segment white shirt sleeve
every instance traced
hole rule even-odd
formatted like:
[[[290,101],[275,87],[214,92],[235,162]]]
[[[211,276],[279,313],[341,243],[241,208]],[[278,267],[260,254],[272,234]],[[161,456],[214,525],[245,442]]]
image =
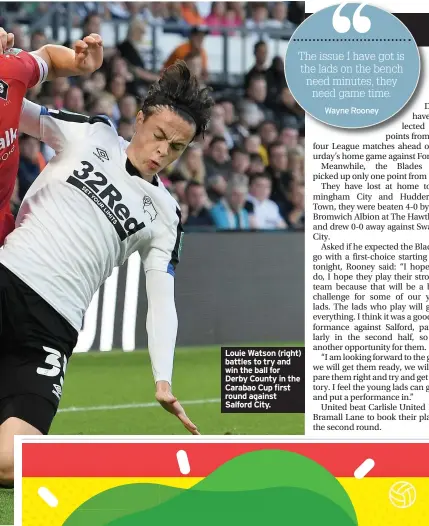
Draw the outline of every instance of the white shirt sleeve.
[[[148,344],[153,374],[155,382],[162,380],[166,381],[172,384],[172,377],[174,357],[174,352],[177,334],[178,322],[174,296],[174,280],[173,276],[166,272],[162,272],[155,270],[151,270],[146,273],[146,286],[148,305],[148,309],[146,326],[148,335]]]
[[[269,199],[267,201],[267,205],[269,205],[269,207],[267,206],[268,211],[269,209],[269,215],[270,215],[272,219],[276,220],[280,217],[279,208],[277,204],[273,201]]]
[[[91,118],[87,116],[60,110],[54,110],[45,108],[26,99],[24,99],[22,106],[19,131],[32,136],[40,140],[49,146],[57,153],[61,152],[65,147],[68,142],[75,142],[85,137],[89,132],[89,127],[97,122],[101,121],[106,125],[112,126],[106,117],[99,116]]]
[[[176,219],[172,224],[167,226],[158,234],[153,237],[149,248],[145,252],[141,251],[140,253],[143,263],[145,271],[156,270],[169,273],[174,277],[176,265],[179,263],[183,237],[183,228],[178,214]]]
[[[178,212],[176,220],[154,236],[148,249],[140,252],[146,275],[146,287],[148,303],[148,310],[146,327],[147,329],[149,350],[155,382],[162,380],[168,381],[171,385],[174,355],[178,326],[178,322],[174,296],[174,282],[175,268],[179,261],[183,232]]]
[[[284,223],[284,220],[282,216],[281,215],[279,207],[274,201],[271,201],[273,205],[272,207],[273,209],[273,217],[276,224]]]

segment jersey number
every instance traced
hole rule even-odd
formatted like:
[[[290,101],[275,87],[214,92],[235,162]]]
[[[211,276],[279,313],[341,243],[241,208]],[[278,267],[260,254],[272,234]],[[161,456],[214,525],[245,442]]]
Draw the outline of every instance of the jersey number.
[[[97,179],[87,180],[85,184],[95,192],[98,193],[99,189],[98,187],[106,186],[108,181],[106,176],[99,171],[92,173]],[[80,162],[85,166],[81,171],[75,170],[73,171],[73,175],[79,179],[83,180],[88,178],[89,174],[93,172],[94,168],[90,162],[84,161]]]
[[[62,373],[59,379],[59,384],[53,384],[53,388],[52,393],[59,399],[61,398],[64,381],[67,365],[67,357],[57,350],[49,347],[43,346],[43,350],[47,352],[48,354],[45,359],[45,364],[51,366],[48,368],[38,367],[36,371],[38,375],[45,376],[53,378],[58,377],[59,374]],[[61,367],[61,357],[63,359],[63,363]]]

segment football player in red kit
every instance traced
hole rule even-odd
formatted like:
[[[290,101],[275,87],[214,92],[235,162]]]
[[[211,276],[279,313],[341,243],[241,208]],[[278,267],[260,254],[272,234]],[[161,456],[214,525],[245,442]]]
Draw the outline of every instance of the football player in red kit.
[[[6,237],[14,228],[14,219],[10,210],[10,200],[14,189],[19,163],[18,131],[22,105],[27,90],[42,82],[57,77],[67,77],[90,73],[96,70],[101,66],[103,59],[102,38],[96,34],[92,34],[75,43],[74,50],[59,45],[46,45],[36,51],[30,53],[23,50],[13,48],[14,36],[0,27],[0,248]]]

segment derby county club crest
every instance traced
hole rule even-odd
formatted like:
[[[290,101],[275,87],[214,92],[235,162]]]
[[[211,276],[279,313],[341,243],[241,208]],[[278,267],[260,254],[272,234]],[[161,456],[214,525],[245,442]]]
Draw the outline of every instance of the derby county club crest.
[[[154,221],[158,214],[153,204],[152,200],[149,196],[145,196],[143,199],[143,212],[148,214],[152,222]]]

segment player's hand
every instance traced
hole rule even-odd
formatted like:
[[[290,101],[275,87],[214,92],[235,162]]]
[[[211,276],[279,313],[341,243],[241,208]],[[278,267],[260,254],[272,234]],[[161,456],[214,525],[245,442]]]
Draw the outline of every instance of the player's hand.
[[[7,33],[4,28],[0,27],[0,54],[2,54],[8,49],[13,47],[14,43],[14,34],[12,33]]]
[[[171,388],[169,383],[165,381],[159,381],[156,385],[156,399],[164,409],[177,417],[182,423],[189,432],[195,435],[200,435],[200,434],[197,428],[188,417],[185,412],[183,408],[171,391]]]
[[[83,38],[83,40],[79,40],[74,44],[76,68],[81,75],[82,74],[92,73],[101,67],[103,60],[103,44],[102,39],[99,34],[92,33],[92,34]]]

